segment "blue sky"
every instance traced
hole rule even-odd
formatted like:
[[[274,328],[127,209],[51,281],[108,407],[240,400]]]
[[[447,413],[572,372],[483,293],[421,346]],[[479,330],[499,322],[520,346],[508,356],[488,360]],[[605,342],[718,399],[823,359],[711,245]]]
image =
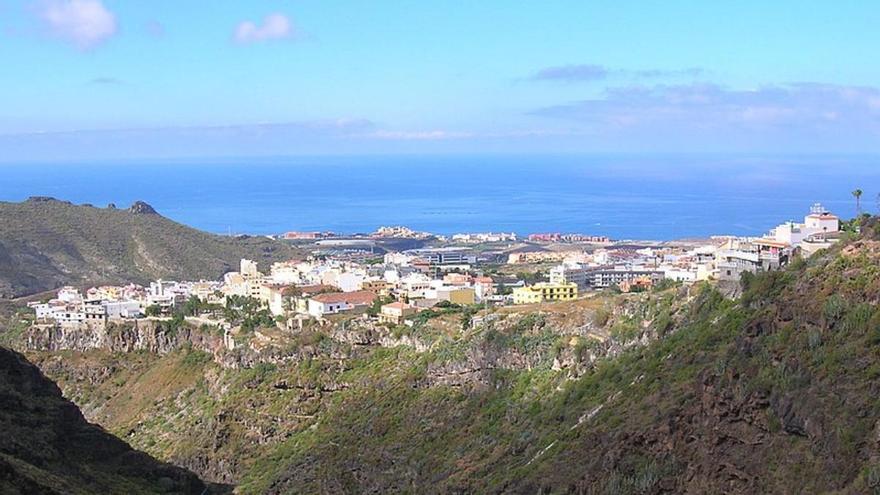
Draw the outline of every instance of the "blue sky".
[[[236,1],[0,0],[0,161],[98,159],[104,158],[351,153],[534,152],[880,152],[880,30],[880,6],[871,1],[583,1],[446,1],[442,2],[295,0]]]

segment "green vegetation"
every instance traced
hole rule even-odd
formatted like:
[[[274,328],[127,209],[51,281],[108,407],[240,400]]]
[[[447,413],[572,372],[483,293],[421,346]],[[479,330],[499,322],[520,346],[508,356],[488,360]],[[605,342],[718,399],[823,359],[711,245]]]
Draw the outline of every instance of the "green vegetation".
[[[145,308],[144,313],[147,317],[157,317],[162,316],[162,310],[160,306],[156,305],[150,305]]]
[[[653,493],[662,485],[667,492],[747,493],[787,491],[861,493],[880,485],[871,432],[880,414],[872,383],[880,374],[880,308],[866,302],[880,296],[880,278],[869,276],[879,259],[843,256],[838,251],[794,265],[788,271],[745,276],[741,302],[728,300],[711,286],[695,286],[686,310],[675,316],[669,304],[675,293],[662,293],[657,301],[647,300],[641,315],[615,320],[622,335],[644,314],[665,338],[598,363],[592,372],[569,382],[547,368],[492,370],[485,388],[467,391],[451,387],[420,388],[426,372],[417,364],[405,373],[375,374],[364,387],[346,394],[317,428],[296,434],[272,455],[261,459],[242,485],[243,493],[259,493],[268,486],[294,491],[345,491],[373,485],[387,491],[406,491],[406,487],[431,486],[437,491],[556,493],[570,491],[589,493]],[[505,330],[487,329],[479,340],[494,349],[527,350],[543,345],[560,349],[551,337],[541,344],[546,318],[536,313],[522,318]],[[451,341],[430,353],[431,361],[448,362],[463,359],[473,347]],[[579,355],[597,344],[579,338],[574,351]],[[378,369],[398,367],[401,361],[385,361]],[[610,314],[599,313],[600,324],[610,320]],[[357,480],[345,474],[359,472]]]
[[[262,327],[271,327],[275,326],[276,322],[270,311],[260,300],[246,296],[231,295],[227,297],[225,309],[223,307],[223,314],[226,321],[236,325],[240,325],[242,330],[246,332],[251,332],[256,329]]]
[[[239,360],[222,366],[208,354],[184,347],[164,355],[89,353],[40,356],[71,397],[101,415],[100,422],[156,456],[196,465],[214,479],[237,482],[242,493],[390,493],[426,491],[442,493],[790,493],[870,493],[880,487],[880,451],[876,439],[880,409],[876,385],[880,373],[880,244],[875,220],[859,222],[860,237],[806,259],[797,259],[785,271],[743,276],[740,299],[732,301],[710,284],[658,287],[646,293],[611,295],[546,307],[530,314],[504,307],[474,329],[462,325],[482,308],[444,304],[420,314],[413,328],[363,328],[347,320],[343,339],[339,328],[313,327],[291,336],[280,331],[259,355],[242,346],[223,358]],[[369,338],[378,332],[383,337],[409,332],[420,345],[383,347]],[[264,310],[244,298],[233,304],[239,320]],[[113,370],[95,378],[94,370]]]
[[[383,296],[376,299],[372,304],[366,311],[366,314],[370,316],[377,316],[380,312],[382,306],[390,303],[394,302],[394,298],[390,296]]]
[[[28,308],[16,306],[6,303],[0,303],[0,346],[9,347],[15,347],[20,340],[24,332],[34,323],[35,317],[33,311]]]
[[[209,303],[207,301],[203,301],[196,296],[192,296],[182,305],[176,306],[176,311],[177,311],[185,316],[200,316],[204,315],[213,316],[218,316],[224,314],[224,308],[222,305]]]

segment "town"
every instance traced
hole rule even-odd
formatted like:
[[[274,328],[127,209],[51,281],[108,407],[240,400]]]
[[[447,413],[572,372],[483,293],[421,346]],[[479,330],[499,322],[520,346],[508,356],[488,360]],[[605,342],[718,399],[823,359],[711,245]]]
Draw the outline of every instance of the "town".
[[[738,281],[744,272],[774,271],[784,266],[796,255],[808,256],[840,240],[842,233],[839,218],[815,203],[802,222],[784,222],[761,237],[715,236],[705,240],[673,242],[619,242],[600,236],[554,233],[532,234],[521,240],[515,233],[471,233],[442,237],[401,227],[381,227],[374,234],[346,237],[327,232],[291,232],[278,237],[293,242],[306,243],[311,253],[306,258],[275,263],[264,273],[255,261],[242,259],[238,271],[226,273],[220,281],[154,281],[147,287],[135,284],[88,288],[62,287],[51,300],[29,303],[39,322],[66,325],[98,325],[120,320],[183,318],[228,329],[233,316],[246,314],[245,326],[277,326],[291,330],[309,321],[321,323],[338,315],[356,315],[390,325],[411,325],[416,314],[435,308],[541,304],[578,299],[602,291],[639,292],[660,284],[691,284],[704,281]]]

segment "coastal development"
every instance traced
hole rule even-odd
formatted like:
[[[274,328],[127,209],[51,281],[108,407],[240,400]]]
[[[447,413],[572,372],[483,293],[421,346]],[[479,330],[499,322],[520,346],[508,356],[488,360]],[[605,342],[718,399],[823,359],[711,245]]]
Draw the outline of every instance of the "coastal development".
[[[337,315],[358,315],[390,325],[411,325],[417,313],[439,307],[499,306],[553,303],[587,297],[601,291],[640,292],[659,284],[691,284],[708,281],[738,281],[742,274],[778,270],[799,254],[808,255],[831,246],[842,237],[839,218],[815,203],[801,222],[784,222],[763,235],[754,237],[714,236],[708,239],[673,242],[613,241],[607,237],[556,233],[530,234],[523,240],[514,233],[469,233],[443,237],[402,227],[381,227],[374,234],[346,237],[327,232],[289,232],[278,237],[293,242],[309,242],[310,256],[276,263],[261,272],[257,262],[242,258],[239,270],[226,273],[221,280],[178,281],[158,280],[146,286],[137,285],[61,288],[51,299],[30,303],[38,322],[65,325],[98,325],[117,320],[189,318],[195,322],[232,330],[224,312],[243,307],[260,316],[259,322],[291,329],[307,320],[322,322]]]

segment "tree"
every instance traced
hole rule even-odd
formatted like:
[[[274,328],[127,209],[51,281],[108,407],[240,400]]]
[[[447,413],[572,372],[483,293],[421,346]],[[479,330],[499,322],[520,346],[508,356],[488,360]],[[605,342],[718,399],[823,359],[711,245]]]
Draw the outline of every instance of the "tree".
[[[857,215],[860,215],[861,213],[860,199],[863,193],[863,191],[862,190],[857,188],[851,193],[856,200],[856,211]]]
[[[149,317],[156,317],[161,315],[161,310],[160,306],[156,305],[151,305],[145,308],[145,315]]]

